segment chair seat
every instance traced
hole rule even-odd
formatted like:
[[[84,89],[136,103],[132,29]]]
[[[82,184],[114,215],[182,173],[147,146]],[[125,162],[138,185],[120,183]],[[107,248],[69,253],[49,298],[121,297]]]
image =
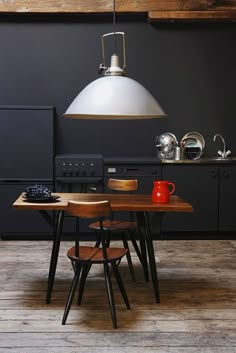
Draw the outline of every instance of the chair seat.
[[[67,255],[71,260],[76,261],[85,262],[89,261],[91,263],[109,262],[116,261],[122,258],[126,254],[128,250],[124,248],[107,248],[107,258],[104,257],[102,249],[98,247],[82,246],[79,247],[79,256],[76,256],[76,247],[74,246],[68,250]]]
[[[132,230],[137,229],[137,224],[136,222],[128,221],[117,220],[109,221],[111,220],[107,220],[103,222],[103,226],[104,230],[117,231]],[[98,230],[100,229],[100,225],[99,222],[94,222],[89,225],[89,228],[94,230]]]

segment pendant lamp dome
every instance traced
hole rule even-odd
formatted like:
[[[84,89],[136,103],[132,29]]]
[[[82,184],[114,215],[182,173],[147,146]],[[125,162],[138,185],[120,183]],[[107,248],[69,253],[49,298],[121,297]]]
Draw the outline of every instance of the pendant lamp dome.
[[[74,100],[65,112],[64,116],[69,118],[88,119],[110,120],[145,119],[165,117],[166,115],[159,104],[149,91],[136,81],[125,76],[126,70],[125,43],[125,36],[124,32],[113,32],[102,35],[102,47],[103,61],[100,67],[99,71],[103,76],[97,79],[85,87]],[[114,36],[114,53],[111,58],[111,62],[110,67],[106,67],[105,60],[105,50],[104,39],[108,36]],[[122,35],[123,51],[123,68],[120,67],[118,55],[116,53],[116,36]],[[115,26],[115,2],[114,0],[113,23]]]
[[[110,76],[96,79],[86,87],[83,90],[75,99],[69,107],[64,115],[65,117],[85,119],[100,119],[104,120],[113,119],[121,120],[130,119],[136,119],[155,118],[165,116],[165,114],[153,96],[140,84],[136,81],[127,77],[115,76]]]

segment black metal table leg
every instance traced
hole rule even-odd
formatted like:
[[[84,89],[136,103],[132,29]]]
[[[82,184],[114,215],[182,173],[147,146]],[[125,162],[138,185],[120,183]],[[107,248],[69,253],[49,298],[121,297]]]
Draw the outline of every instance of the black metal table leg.
[[[140,248],[142,256],[142,263],[144,274],[145,280],[148,281],[149,281],[149,274],[148,269],[147,254],[146,247],[145,236],[143,235],[145,231],[144,226],[145,228],[145,224],[143,215],[141,212],[137,212],[136,214],[137,220],[138,231],[141,235],[140,242]]]
[[[56,270],[58,257],[60,247],[61,233],[63,222],[64,215],[64,211],[60,210],[62,211],[59,211],[55,229],[54,232],[54,238],[51,256],[49,272],[48,279],[48,286],[47,290],[46,303],[49,304],[51,300],[51,296],[53,287]]]
[[[39,210],[38,212],[51,227],[54,227],[54,217],[46,211],[44,210]]]
[[[154,292],[157,304],[158,303],[160,302],[160,298],[159,289],[157,272],[156,268],[155,255],[154,250],[151,233],[150,223],[149,219],[148,212],[144,212],[143,217],[144,217],[145,227],[144,229],[146,242],[147,249],[149,261],[150,270],[153,284]]]

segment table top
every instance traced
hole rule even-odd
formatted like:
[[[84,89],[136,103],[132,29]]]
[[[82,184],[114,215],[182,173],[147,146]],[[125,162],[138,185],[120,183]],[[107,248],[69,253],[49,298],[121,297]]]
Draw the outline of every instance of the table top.
[[[191,205],[175,195],[171,195],[169,202],[164,204],[158,203],[152,203],[151,195],[137,194],[120,194],[116,193],[112,194],[80,193],[53,193],[52,195],[58,196],[60,197],[57,201],[53,202],[46,203],[36,203],[28,202],[23,198],[24,194],[23,192],[15,202],[14,201],[13,207],[17,209],[28,210],[66,210],[69,199],[70,200],[83,202],[109,200],[113,211],[131,211],[142,212],[146,211],[161,212],[192,212],[193,210]]]

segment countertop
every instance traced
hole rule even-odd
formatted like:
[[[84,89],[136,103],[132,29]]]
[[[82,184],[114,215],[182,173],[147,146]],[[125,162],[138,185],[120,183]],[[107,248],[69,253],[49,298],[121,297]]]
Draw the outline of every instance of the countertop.
[[[149,157],[151,156],[143,157],[125,157],[119,156],[121,157],[104,157],[104,164],[107,165],[120,165],[124,164],[135,165],[139,164],[144,165],[156,164],[160,165],[169,164],[191,164],[195,165],[204,164],[236,164],[236,157],[230,157],[226,159],[224,159],[216,157],[205,157],[195,160],[186,159],[182,160],[160,160],[156,157]]]
[[[206,156],[206,158],[202,158],[194,160],[187,160],[189,159],[181,160],[163,160],[162,159],[161,164],[201,164],[235,164],[236,162],[236,158],[229,158],[225,159],[212,157],[207,158]]]

